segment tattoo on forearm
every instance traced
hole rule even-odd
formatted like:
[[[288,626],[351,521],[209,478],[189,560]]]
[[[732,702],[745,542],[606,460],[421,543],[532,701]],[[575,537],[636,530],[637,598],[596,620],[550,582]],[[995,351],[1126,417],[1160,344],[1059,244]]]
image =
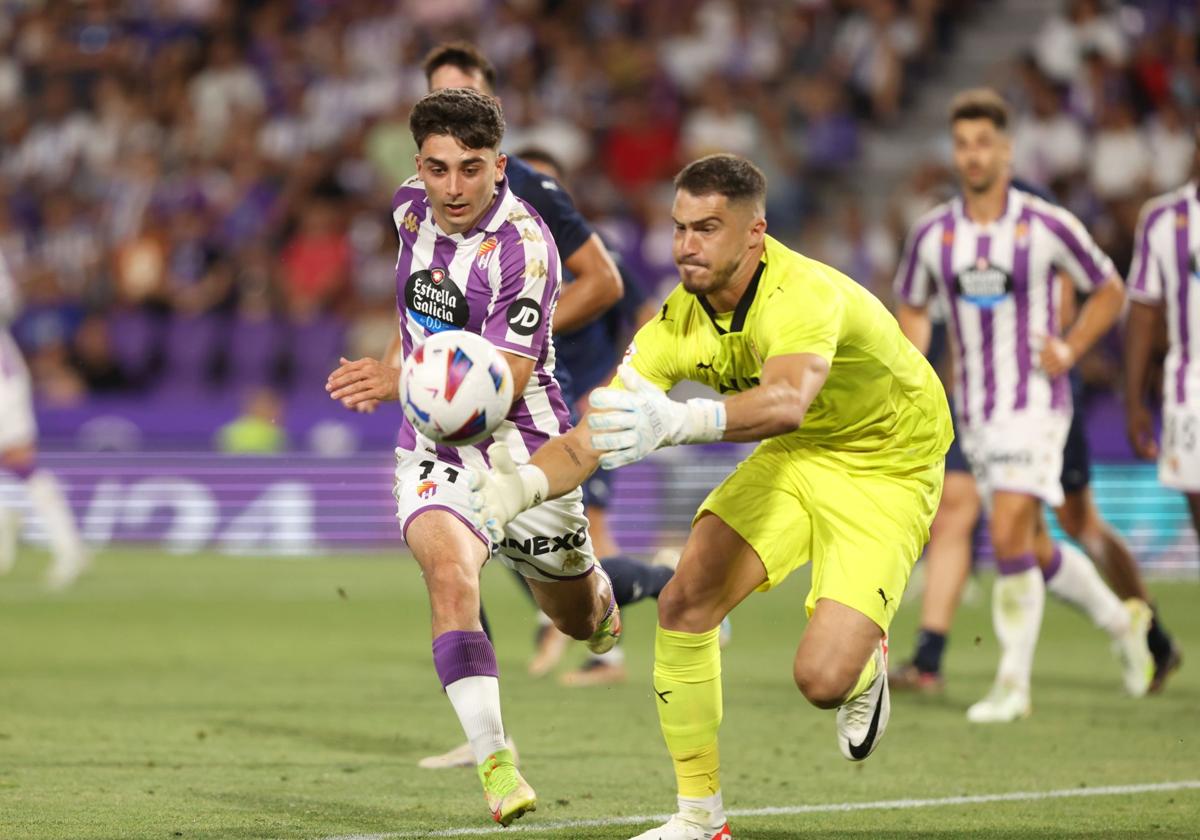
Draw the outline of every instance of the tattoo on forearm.
[[[574,448],[569,444],[565,444],[564,447],[565,452],[577,467],[582,467],[582,463]]]

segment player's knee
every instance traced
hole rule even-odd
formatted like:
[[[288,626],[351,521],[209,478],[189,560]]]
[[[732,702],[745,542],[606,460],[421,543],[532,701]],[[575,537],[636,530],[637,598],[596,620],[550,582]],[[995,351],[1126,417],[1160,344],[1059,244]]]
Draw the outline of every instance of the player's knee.
[[[719,625],[724,616],[717,613],[716,605],[702,592],[681,583],[677,578],[672,578],[661,591],[657,600],[659,626],[663,628],[685,632],[698,633],[706,632]]]
[[[1021,555],[1030,549],[1031,539],[1033,535],[1028,532],[1016,518],[998,519],[990,523],[992,542],[994,550],[997,556],[1005,558]]]
[[[460,602],[467,596],[476,596],[478,591],[478,575],[463,564],[457,563],[450,558],[443,561],[427,564],[424,575],[433,608],[452,606]]]
[[[853,687],[854,678],[847,678],[835,668],[826,667],[818,663],[797,660],[794,665],[794,679],[798,688],[807,701],[820,709],[832,709],[838,707]]]

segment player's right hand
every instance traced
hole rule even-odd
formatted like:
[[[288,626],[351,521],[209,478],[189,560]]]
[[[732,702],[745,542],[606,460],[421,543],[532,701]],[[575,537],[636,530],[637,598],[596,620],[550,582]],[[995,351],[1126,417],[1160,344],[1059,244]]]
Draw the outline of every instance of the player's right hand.
[[[523,511],[542,502],[548,495],[548,481],[542,470],[531,464],[516,465],[509,450],[502,442],[493,442],[487,452],[491,470],[471,470],[467,477],[467,486],[472,491],[469,498],[470,518],[473,525],[486,533],[494,543],[503,541],[505,526]]]
[[[1127,418],[1127,432],[1130,443],[1136,455],[1142,459],[1153,460],[1158,457],[1158,447],[1154,437],[1151,413],[1145,406],[1138,405],[1129,407]]]
[[[353,361],[340,358],[340,366],[328,376],[325,388],[332,398],[338,400],[347,408],[363,413],[372,413],[381,402],[399,400],[399,370],[372,358],[366,357]]]

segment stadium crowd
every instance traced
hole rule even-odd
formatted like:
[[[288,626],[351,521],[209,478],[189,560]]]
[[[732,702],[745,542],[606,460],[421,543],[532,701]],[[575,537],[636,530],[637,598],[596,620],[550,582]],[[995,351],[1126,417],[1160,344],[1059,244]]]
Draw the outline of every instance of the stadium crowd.
[[[8,1],[0,21],[0,250],[25,292],[26,310],[13,329],[27,356],[43,403],[75,405],[92,393],[201,392],[207,388],[272,386],[299,394],[319,386],[336,355],[378,354],[395,327],[394,236],[388,211],[393,190],[413,169],[407,111],[425,89],[420,60],[431,45],[451,37],[476,41],[498,66],[511,152],[538,146],[563,161],[577,201],[651,295],[675,273],[669,256],[668,182],[682,162],[718,149],[747,155],[761,164],[769,177],[772,230],[883,293],[894,268],[898,241],[913,217],[944,196],[948,181],[940,161],[917,167],[886,218],[873,218],[854,197],[854,169],[867,125],[887,130],[951,45],[956,26],[985,0],[727,0],[567,2],[261,0],[101,0],[37,3]],[[1187,122],[1200,97],[1194,8],[1177,0],[1151,0],[1107,12],[1092,0],[1075,0],[1047,25],[1007,91],[1021,115],[1016,130],[1018,176],[1050,188],[1087,222],[1121,267],[1127,266],[1134,219],[1142,197],[1185,178],[1191,149]]]

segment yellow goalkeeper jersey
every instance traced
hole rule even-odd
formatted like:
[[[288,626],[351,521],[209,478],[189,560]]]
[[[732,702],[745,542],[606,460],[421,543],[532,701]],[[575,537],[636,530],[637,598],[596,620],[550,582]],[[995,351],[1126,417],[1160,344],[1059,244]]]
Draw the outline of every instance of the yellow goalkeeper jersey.
[[[857,470],[896,472],[929,464],[943,457],[953,437],[947,398],[939,379],[922,354],[905,338],[897,322],[877,298],[849,278],[830,267],[795,252],[768,236],[758,272],[733,312],[716,314],[704,299],[677,286],[667,298],[657,317],[639,330],[627,354],[627,361],[646,379],[666,391],[682,380],[698,381],[723,394],[741,392],[759,384],[764,361],[774,356],[809,353],[824,357],[832,365],[828,378],[799,429],[782,437],[791,443],[820,449]]]

